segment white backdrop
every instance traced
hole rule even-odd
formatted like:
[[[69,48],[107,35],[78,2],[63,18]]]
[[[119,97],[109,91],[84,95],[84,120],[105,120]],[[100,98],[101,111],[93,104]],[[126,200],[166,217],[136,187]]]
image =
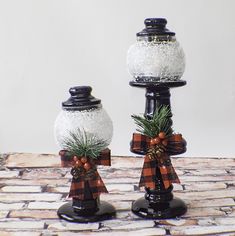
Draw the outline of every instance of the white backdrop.
[[[126,67],[126,54],[129,46],[136,41],[135,34],[144,28],[144,19],[148,17],[165,17],[168,21],[168,28],[176,32],[176,37],[184,49],[186,56],[186,69],[183,79],[187,80],[187,86],[172,90],[172,107],[174,115],[174,129],[184,135],[188,142],[188,150],[185,156],[235,156],[235,13],[235,1],[231,0],[163,0],[85,0],[81,1],[59,0],[4,0],[0,1],[0,105],[1,109],[0,130],[0,152],[29,152],[56,153],[58,149],[55,144],[53,133],[53,123],[61,108],[61,102],[68,98],[68,90],[71,86],[80,85],[89,85],[93,87],[93,95],[101,99],[104,106],[114,122],[114,134],[111,146],[113,155],[132,155],[129,151],[129,142],[135,127],[130,117],[132,113],[137,114],[144,112],[144,90],[131,87],[128,84],[131,79]]]

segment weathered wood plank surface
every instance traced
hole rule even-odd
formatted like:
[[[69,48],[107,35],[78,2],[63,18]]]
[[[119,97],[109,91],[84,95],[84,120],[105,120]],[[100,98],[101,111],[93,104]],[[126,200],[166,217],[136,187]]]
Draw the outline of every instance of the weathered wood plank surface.
[[[176,235],[235,235],[235,158],[189,158],[185,157],[177,158],[172,157],[172,161],[182,183],[174,186],[174,195],[184,199],[188,206],[188,213],[178,219],[158,220],[143,220],[132,214],[130,210],[131,202],[145,194],[137,187],[143,161],[141,157],[112,157],[112,167],[100,167],[99,172],[107,186],[110,193],[101,196],[101,199],[111,202],[117,208],[117,215],[116,219],[102,222],[85,224],[74,224],[58,219],[56,211],[66,200],[66,196],[69,190],[71,177],[69,168],[60,168],[59,156],[47,154],[12,153],[1,155],[0,184],[0,236],[64,236],[87,235]]]

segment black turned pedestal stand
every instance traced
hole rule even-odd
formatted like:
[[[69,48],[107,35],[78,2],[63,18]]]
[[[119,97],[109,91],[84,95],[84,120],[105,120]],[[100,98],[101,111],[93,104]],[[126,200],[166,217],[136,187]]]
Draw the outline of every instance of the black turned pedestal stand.
[[[165,189],[159,168],[156,168],[156,185],[154,189],[145,188],[145,196],[133,202],[132,207],[132,212],[139,216],[144,218],[155,219],[173,218],[179,216],[183,215],[187,210],[185,203],[180,199],[174,197],[172,193],[173,188],[172,184],[168,189]],[[139,82],[131,81],[130,84],[132,86],[142,88],[146,88],[146,97],[145,118],[151,119],[156,109],[157,109],[162,105],[166,105],[170,107],[170,88],[184,86],[187,81],[179,81],[161,82],[157,83],[143,82]],[[186,152],[186,145],[180,152],[168,153],[170,155],[177,155]],[[142,152],[136,152],[134,153],[144,155],[147,153],[144,151]]]
[[[72,195],[70,191],[70,196],[74,200],[63,205],[58,209],[57,213],[60,218],[73,222],[84,223],[100,221],[109,219],[115,216],[116,212],[115,208],[109,203],[104,201],[100,201],[99,196],[94,199],[94,192],[101,194],[104,190],[100,190],[99,180],[98,178],[96,184],[94,184],[94,176],[97,178],[98,172],[91,178],[93,184],[91,186],[88,181],[81,176],[81,178],[75,177],[76,173],[76,169],[72,168],[71,175],[72,173],[73,178],[71,186]],[[85,112],[89,118],[88,113],[97,109],[101,109],[102,107],[100,99],[97,99],[91,95],[92,88],[89,86],[78,86],[72,87],[69,91],[71,96],[68,100],[62,103],[62,107],[66,112],[71,113],[71,112],[79,118],[79,114],[83,112],[83,116],[85,116]],[[60,155],[63,168],[64,167],[69,167],[73,166],[72,161],[74,157],[69,154],[66,150],[61,150]],[[78,182],[83,182],[84,180],[84,184],[81,188]],[[85,197],[76,198],[80,193]],[[109,156],[106,156],[106,163],[110,157],[110,153]],[[97,160],[103,161],[101,156],[100,156]],[[79,124],[82,131],[82,125],[84,124]],[[100,162],[98,165],[102,165]],[[75,170],[75,173],[72,171]]]
[[[116,214],[116,210],[115,209],[112,205],[107,202],[99,200],[99,196],[97,199],[93,199],[88,185],[86,181],[85,183],[84,194],[85,199],[83,200],[82,201],[74,198],[72,202],[69,202],[63,205],[58,209],[57,213],[59,217],[63,219],[71,222],[84,223],[101,221],[113,218]]]

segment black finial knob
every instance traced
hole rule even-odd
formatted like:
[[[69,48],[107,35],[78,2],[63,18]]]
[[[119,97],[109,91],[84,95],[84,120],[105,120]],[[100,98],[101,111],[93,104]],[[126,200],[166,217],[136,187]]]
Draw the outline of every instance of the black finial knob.
[[[64,110],[77,111],[87,110],[101,107],[101,100],[99,99],[97,99],[91,95],[92,88],[89,86],[77,86],[69,89],[69,93],[71,94],[71,97],[66,101],[62,103],[62,107]]]
[[[147,18],[147,20],[146,18],[144,22],[146,27],[146,28],[153,27],[162,27],[164,28],[166,26],[167,22],[168,21],[164,18]]]
[[[93,89],[89,86],[75,86],[77,87],[73,87],[69,89],[69,94],[70,92],[71,96],[80,97],[85,97],[90,95],[92,90]]]
[[[175,33],[170,31],[166,28],[167,20],[164,18],[146,18],[144,22],[146,28],[141,31],[142,32],[137,33],[137,35],[138,37],[149,36],[166,35],[173,36],[175,35]]]

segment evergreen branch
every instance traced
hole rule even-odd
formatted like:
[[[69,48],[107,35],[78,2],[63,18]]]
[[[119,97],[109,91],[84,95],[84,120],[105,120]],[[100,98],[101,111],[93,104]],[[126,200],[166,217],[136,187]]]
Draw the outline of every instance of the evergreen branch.
[[[101,139],[97,138],[94,134],[90,134],[84,131],[85,130],[81,131],[80,129],[77,129],[77,130],[69,132],[69,136],[65,138],[62,142],[63,149],[67,150],[71,155],[81,156],[85,156],[96,159],[99,155],[101,151],[105,149],[108,145],[107,142]]]
[[[152,119],[149,119],[143,116],[133,115],[132,116],[137,126],[137,131],[151,138],[154,138],[158,133],[163,132],[165,133],[167,137],[171,135],[173,133],[173,129],[171,127],[172,123],[171,118],[171,112],[169,106],[164,105],[155,111],[155,112]]]

